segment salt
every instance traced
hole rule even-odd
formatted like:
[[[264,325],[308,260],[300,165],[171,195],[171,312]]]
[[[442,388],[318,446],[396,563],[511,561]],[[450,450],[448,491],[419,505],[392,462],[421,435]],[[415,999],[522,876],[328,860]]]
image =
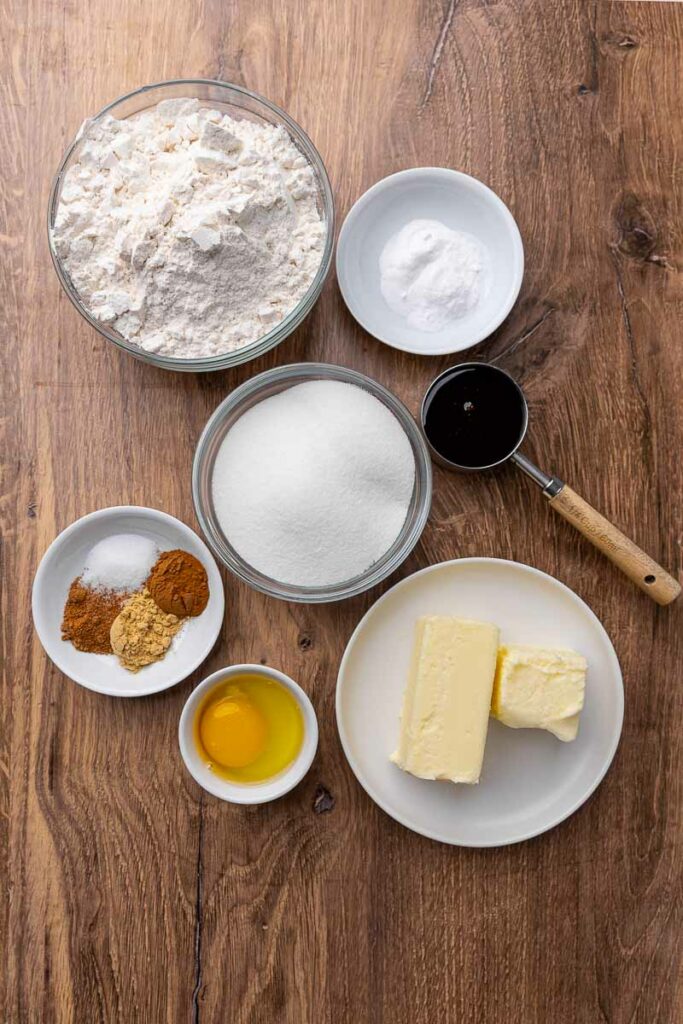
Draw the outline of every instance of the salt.
[[[157,546],[151,539],[135,534],[117,534],[106,538],[94,546],[88,554],[80,580],[84,585],[96,590],[109,590],[119,592],[132,592],[140,588],[147,578],[160,553]]]
[[[468,234],[452,230],[437,220],[416,219],[407,224],[387,242],[380,256],[380,282],[382,294],[390,308],[405,318],[409,325],[422,331],[434,332],[442,330],[474,309],[480,298],[482,277],[486,262],[486,254],[478,240]]]
[[[215,460],[212,482],[214,509],[224,534],[241,557],[255,569],[284,584],[311,587],[335,585],[363,573],[389,550],[405,523],[416,477],[412,447],[397,418],[376,398],[355,385],[334,381],[309,381],[265,399],[244,413],[226,434]]]

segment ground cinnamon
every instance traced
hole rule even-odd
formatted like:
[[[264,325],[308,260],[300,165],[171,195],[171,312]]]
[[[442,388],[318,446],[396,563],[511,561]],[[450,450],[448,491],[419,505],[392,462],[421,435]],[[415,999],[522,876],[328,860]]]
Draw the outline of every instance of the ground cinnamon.
[[[175,549],[162,553],[152,569],[146,585],[152,597],[164,612],[181,617],[200,615],[206,607],[209,597],[209,591],[207,574],[201,562],[193,555],[183,550]]]
[[[110,634],[112,624],[120,612],[129,595],[91,589],[83,585],[79,576],[71,584],[64,610],[62,626],[62,638],[70,642],[79,650],[86,652],[104,654],[112,653]]]

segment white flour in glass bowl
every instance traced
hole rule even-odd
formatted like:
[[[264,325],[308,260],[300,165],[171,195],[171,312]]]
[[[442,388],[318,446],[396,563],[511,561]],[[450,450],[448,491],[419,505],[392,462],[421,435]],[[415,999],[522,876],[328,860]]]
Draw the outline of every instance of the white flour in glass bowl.
[[[54,246],[82,302],[92,316],[147,352],[182,358],[204,358],[230,352],[257,341],[282,321],[307,292],[319,267],[325,243],[325,227],[316,204],[316,182],[313,169],[282,127],[232,118],[193,99],[171,99],[124,121],[108,116],[89,127],[77,159],[66,175],[53,230]]]

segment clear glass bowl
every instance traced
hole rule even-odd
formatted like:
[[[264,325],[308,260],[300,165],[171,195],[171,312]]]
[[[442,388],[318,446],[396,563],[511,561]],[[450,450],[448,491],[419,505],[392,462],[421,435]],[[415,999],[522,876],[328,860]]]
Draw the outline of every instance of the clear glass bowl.
[[[414,419],[400,400],[378,383],[362,374],[342,366],[316,363],[301,363],[276,368],[255,376],[233,391],[216,410],[209,420],[199,440],[194,459],[192,481],[193,500],[197,517],[209,545],[217,557],[238,577],[260,592],[284,600],[303,603],[326,603],[355,596],[378,584],[398,568],[412,550],[420,537],[429,515],[432,492],[432,469],[426,443]],[[341,381],[361,387],[382,402],[396,417],[405,431],[415,456],[415,482],[410,505],[403,528],[391,548],[362,574],[334,585],[322,587],[299,587],[282,583],[263,574],[246,562],[232,546],[220,527],[213,504],[212,479],[215,460],[224,437],[240,416],[257,403],[296,384],[320,379]]]
[[[48,207],[48,238],[52,261],[60,281],[71,302],[88,323],[104,337],[135,357],[156,366],[178,371],[199,372],[223,369],[244,363],[261,355],[283,341],[307,316],[319,296],[331,264],[334,230],[334,208],[332,192],[327,173],[319,153],[303,130],[282,110],[263,97],[240,86],[210,80],[190,79],[169,81],[143,87],[112,102],[92,118],[86,120],[65,153],[53,182]],[[133,116],[167,98],[197,98],[203,106],[214,107],[237,119],[246,119],[283,126],[314,169],[318,190],[318,208],[326,226],[326,236],[320,266],[307,292],[294,309],[279,323],[260,339],[235,351],[210,357],[185,359],[147,352],[124,338],[117,331],[95,319],[82,302],[54,246],[53,229],[65,176],[78,155],[86,133],[93,124],[107,115],[122,119]]]

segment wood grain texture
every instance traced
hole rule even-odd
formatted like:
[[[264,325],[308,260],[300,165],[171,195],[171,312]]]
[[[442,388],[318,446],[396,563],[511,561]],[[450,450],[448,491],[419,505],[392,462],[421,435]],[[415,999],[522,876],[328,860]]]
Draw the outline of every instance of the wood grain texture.
[[[508,320],[475,354],[495,361],[521,379],[530,401],[529,455],[565,479],[675,575],[681,566],[683,324],[683,5],[601,0],[197,0],[0,0],[2,71],[0,102],[0,313],[3,339],[2,644],[0,799],[2,878],[0,1005],[4,1022],[214,1022],[237,1024],[509,1024],[669,1024],[682,1016],[681,602],[659,609],[547,507],[532,484],[511,469],[479,478],[436,472],[433,514],[420,544],[394,580],[432,562],[457,556],[493,555],[526,561],[559,577],[584,597],[607,626],[623,666],[627,699],[623,738],[614,765],[597,793],[570,821],[535,841],[499,851],[452,850],[411,834],[382,814],[361,791],[343,758],[333,720],[335,674],[345,644],[359,617],[384,588],[339,606],[310,608],[272,602],[227,577],[227,613],[221,642],[199,674],[166,694],[134,702],[110,700],[71,685],[49,664],[31,628],[30,587],[39,558],[58,530],[93,508],[128,502],[160,507],[196,527],[189,494],[192,450],[207,417],[229,390],[262,368],[302,359],[335,360],[375,376],[417,410],[425,385],[450,362],[393,352],[366,336],[345,310],[332,275],[315,310],[293,337],[257,363],[214,375],[177,376],[137,363],[93,334],[62,295],[45,244],[45,213],[50,180],[66,144],[84,117],[130,88],[168,77],[209,76],[246,84],[286,108],[314,139],[330,171],[340,219],[363,190],[385,174],[421,163],[451,166],[482,177],[510,204],[525,242],[527,267],[521,298]],[[319,753],[307,781],[277,805],[254,809],[231,808],[201,794],[181,766],[175,738],[181,706],[200,676],[230,662],[262,659],[297,677],[314,701],[322,727]]]

